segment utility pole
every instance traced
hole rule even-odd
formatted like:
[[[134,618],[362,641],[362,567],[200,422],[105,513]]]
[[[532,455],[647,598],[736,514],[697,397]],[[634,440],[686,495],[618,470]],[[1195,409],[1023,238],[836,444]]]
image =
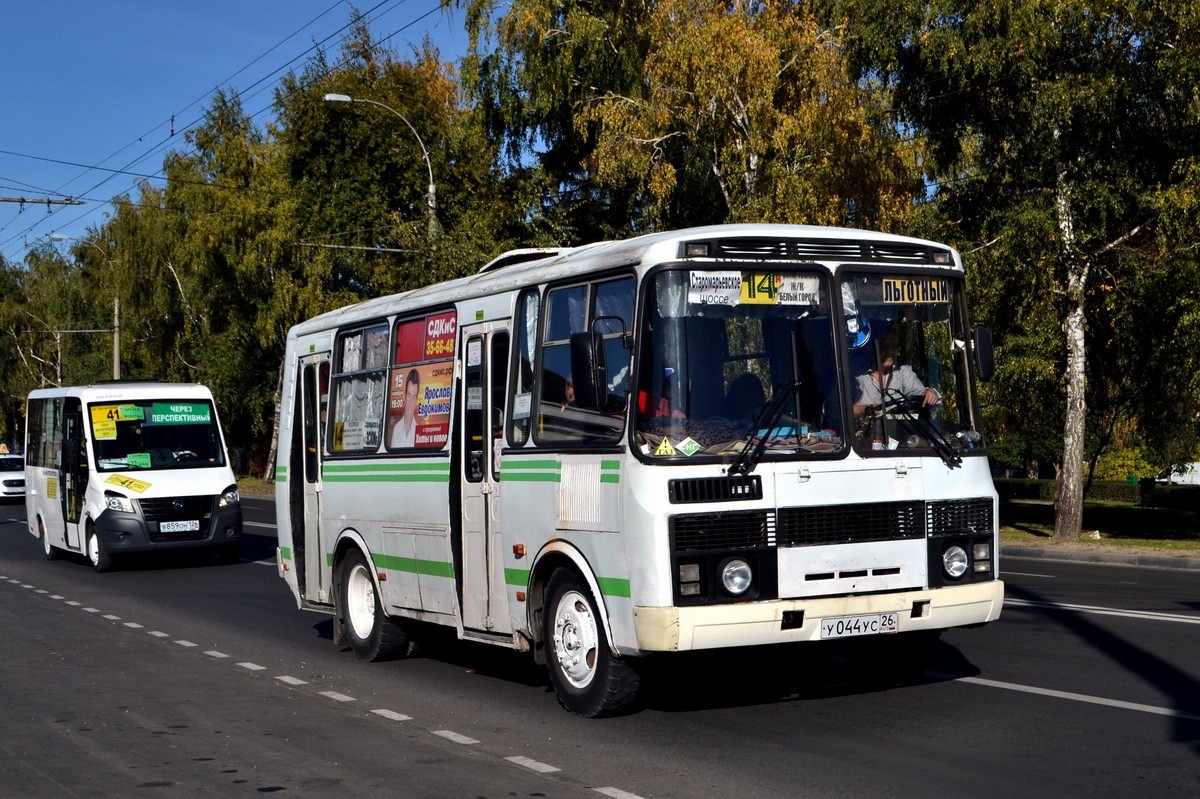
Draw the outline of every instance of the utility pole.
[[[119,296],[114,295],[113,328],[113,380],[119,380],[121,376],[120,371],[120,317]]]

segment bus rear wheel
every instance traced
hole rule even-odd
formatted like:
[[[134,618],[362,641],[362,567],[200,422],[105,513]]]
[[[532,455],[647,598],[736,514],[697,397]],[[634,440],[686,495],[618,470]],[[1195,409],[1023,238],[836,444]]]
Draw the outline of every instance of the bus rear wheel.
[[[57,560],[61,557],[61,551],[50,543],[48,536],[41,518],[38,518],[38,526],[39,536],[42,542],[44,555],[45,559],[50,561]]]
[[[628,663],[614,656],[604,631],[597,604],[578,576],[569,570],[560,569],[552,575],[547,588],[548,601],[543,616],[547,667],[559,702],[568,712],[591,718],[608,715],[635,700],[639,687],[639,677]]]
[[[351,550],[342,563],[340,585],[340,607],[348,640],[357,657],[369,661],[385,660],[405,653],[408,645],[408,635],[399,624],[384,613],[372,572],[363,554],[357,550]]]
[[[103,541],[93,525],[89,523],[86,529],[87,538],[86,545],[87,556],[94,570],[99,573],[106,572],[112,568],[112,559],[105,548]]]

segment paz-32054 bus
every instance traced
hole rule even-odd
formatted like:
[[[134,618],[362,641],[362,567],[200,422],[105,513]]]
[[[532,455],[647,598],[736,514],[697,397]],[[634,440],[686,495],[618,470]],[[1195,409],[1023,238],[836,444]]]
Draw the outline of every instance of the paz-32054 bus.
[[[277,475],[278,567],[302,607],[333,613],[336,640],[371,660],[404,650],[409,619],[454,627],[460,637],[528,651],[547,665],[559,700],[570,711],[594,717],[631,701],[638,688],[635,658],[652,653],[869,636],[883,647],[998,618],[1004,594],[997,576],[997,502],[980,431],[975,381],[991,372],[991,343],[985,329],[969,327],[961,259],[951,248],[931,242],[857,230],[745,224],[683,230],[547,253],[501,257],[470,277],[344,308],[295,326],[288,335]]]

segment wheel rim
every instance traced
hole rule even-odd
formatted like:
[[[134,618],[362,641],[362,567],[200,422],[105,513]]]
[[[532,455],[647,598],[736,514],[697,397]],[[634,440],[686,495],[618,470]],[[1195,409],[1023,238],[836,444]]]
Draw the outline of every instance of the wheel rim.
[[[87,548],[88,556],[90,561],[93,565],[97,565],[99,562],[99,547],[98,536],[94,533],[88,536]]]
[[[356,564],[352,569],[347,580],[347,620],[355,636],[361,640],[367,639],[371,634],[375,620],[375,588],[369,571],[361,564]]]
[[[569,684],[576,688],[585,688],[595,676],[599,649],[599,634],[596,619],[589,602],[582,594],[576,591],[568,591],[560,599],[555,609],[553,635],[554,653],[562,674]]]

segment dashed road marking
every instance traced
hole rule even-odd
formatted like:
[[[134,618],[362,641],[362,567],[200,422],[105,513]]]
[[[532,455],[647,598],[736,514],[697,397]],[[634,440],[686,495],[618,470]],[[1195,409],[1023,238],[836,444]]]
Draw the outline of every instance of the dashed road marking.
[[[431,733],[456,743],[465,745],[476,744],[480,741],[449,730],[438,730]]]
[[[42,589],[38,589],[37,588],[36,593],[44,595],[50,593],[46,590]]]
[[[402,714],[386,709],[375,709],[370,712],[391,720],[400,722],[412,720],[410,716]]]
[[[162,638],[169,637],[169,634],[164,632],[158,631],[149,631],[148,635],[149,634],[155,637]]]
[[[66,603],[68,606],[77,607],[83,604],[77,601],[67,601]]]
[[[338,702],[349,702],[356,701],[355,698],[349,696],[335,691],[324,691],[319,694]]]
[[[50,595],[49,598],[55,600],[62,600],[64,597],[60,595]]]
[[[594,788],[595,791],[612,799],[644,799],[638,795],[613,787]]]
[[[295,686],[308,684],[308,682],[288,675],[284,675],[280,676],[277,676],[276,679],[287,684]]]
[[[230,657],[228,655],[216,650],[209,650],[204,652],[204,654],[214,658],[221,659]]]
[[[1193,721],[1200,721],[1200,715],[1186,713],[1174,709],[1075,693],[980,678],[959,676],[929,672],[933,676],[940,678],[989,687],[1081,702]]]
[[[92,607],[86,607],[82,609],[85,610],[83,611],[90,613],[100,613],[99,609]]]
[[[237,664],[238,666],[251,671],[258,671],[265,670],[266,667],[257,664],[252,662],[242,662]]]
[[[540,773],[549,773],[561,771],[556,767],[522,756],[513,756],[505,758],[505,760]]]
[[[127,622],[123,625],[132,629],[142,629],[144,626],[135,622]]]
[[[102,618],[109,620],[114,620],[112,621],[120,620],[121,617],[115,615],[109,614],[105,614]]]
[[[1014,599],[1005,599],[1005,606],[1032,608],[1042,610],[1061,610],[1100,615],[1114,616],[1135,619],[1193,624],[1200,624],[1200,616],[1195,615],[1177,614],[1149,611],[1139,611],[1084,605]]]
[[[185,640],[177,640],[173,642],[183,647],[187,648],[196,647],[198,644]]]
[[[27,589],[32,589],[35,587],[31,584],[21,584],[21,587]]]

